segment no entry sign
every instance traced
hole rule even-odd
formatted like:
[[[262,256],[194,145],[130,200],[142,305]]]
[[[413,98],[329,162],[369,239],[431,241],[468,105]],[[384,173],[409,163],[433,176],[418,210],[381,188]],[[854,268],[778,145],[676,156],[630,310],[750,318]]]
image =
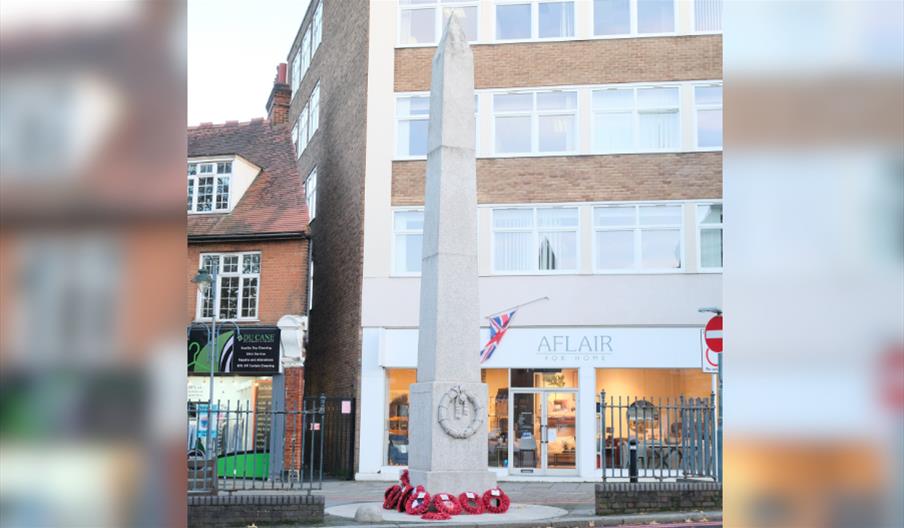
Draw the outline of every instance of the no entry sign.
[[[722,352],[723,348],[723,318],[721,315],[717,315],[709,320],[704,329],[704,337],[707,347],[714,352]]]

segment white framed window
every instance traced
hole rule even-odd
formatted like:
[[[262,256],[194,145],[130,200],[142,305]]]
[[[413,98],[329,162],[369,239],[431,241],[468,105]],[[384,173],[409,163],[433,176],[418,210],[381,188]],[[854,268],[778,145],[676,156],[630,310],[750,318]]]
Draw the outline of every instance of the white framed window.
[[[574,0],[497,0],[495,7],[495,39],[499,41],[514,40],[570,38],[575,36],[575,23]]]
[[[696,148],[701,149],[721,149],[723,144],[723,115],[722,86],[720,82],[711,84],[694,86],[694,95],[696,130]]]
[[[676,0],[593,0],[593,17],[594,35],[599,36],[652,35],[672,34],[676,32],[676,14],[677,4]],[[711,2],[720,0],[705,0]]]
[[[314,220],[316,215],[317,181],[317,168],[315,167],[308,176],[305,181],[305,200],[309,215],[309,220]]]
[[[310,140],[319,127],[319,103],[320,97],[319,80],[312,91],[308,101],[299,114],[292,132],[292,138],[296,148],[296,154],[299,158],[306,148]]]
[[[593,208],[594,230],[594,267],[597,272],[632,272],[636,271],[655,272],[675,271],[683,269],[682,218],[682,204],[641,204],[639,205],[622,205],[598,206]]]
[[[398,15],[398,46],[433,45],[437,43],[452,11],[457,9],[462,17],[463,28],[468,41],[472,42],[477,40],[478,32],[478,0],[400,0]]]
[[[694,28],[696,32],[721,32],[722,28],[722,8],[723,0],[694,0],[693,4],[694,8]]]
[[[515,208],[497,208],[492,210],[492,266],[494,273],[556,273],[577,271],[579,259],[578,235],[579,229],[579,217],[577,207],[546,207],[528,208],[519,207]]]
[[[187,199],[187,212],[192,213],[204,213],[227,212],[230,208],[230,183],[232,172],[232,161],[212,161],[208,162],[188,162]]]
[[[309,240],[309,252],[310,256],[308,260],[307,287],[307,311],[310,312],[313,305],[313,295],[314,273],[313,244]]]
[[[592,94],[593,118],[593,151],[598,153],[669,151],[677,150],[681,147],[680,128],[680,103],[679,88],[675,86],[644,86],[640,87],[610,88],[594,90]]]
[[[496,154],[565,153],[575,152],[577,148],[577,91],[557,91],[493,93],[494,133],[494,150]]]
[[[296,53],[292,60],[291,73],[291,79],[290,79],[292,96],[293,98],[297,91],[300,81],[301,74],[300,65],[301,53]]]
[[[210,320],[216,312],[218,320],[258,320],[258,314],[261,259],[261,252],[243,252],[239,253],[206,253],[201,255],[200,268],[210,273],[217,270],[217,284],[212,286],[206,293],[199,292],[197,297],[196,320]],[[219,295],[213,296],[214,291]]]
[[[319,104],[320,96],[319,81],[313,89],[308,103],[309,123],[309,140],[319,128]]]
[[[723,266],[723,216],[721,203],[696,205],[697,243],[699,249],[698,264],[700,271],[721,271]]]
[[[311,61],[311,28],[309,26],[304,33],[301,46],[301,65],[302,75],[303,77],[309,68]]]
[[[424,213],[422,208],[395,210],[393,214],[393,274],[398,275],[419,275],[421,271]]]
[[[292,96],[294,96],[300,84],[301,80],[307,72],[322,40],[322,2],[319,2],[313,14],[311,22],[305,30],[302,37],[301,43],[292,61],[291,80]]]
[[[312,51],[311,53],[312,59],[316,52],[322,40],[322,26],[323,26],[322,9],[323,5],[321,0],[315,9],[311,25],[312,29]]]
[[[426,156],[428,148],[429,93],[397,96],[396,101],[396,159],[421,158]],[[477,150],[479,142],[479,121],[477,112],[479,96],[475,94],[475,150]]]
[[[308,143],[309,135],[308,131],[309,127],[308,108],[306,104],[300,112],[297,120],[298,134],[298,143],[297,154],[299,157],[304,150],[305,150]]]
[[[429,95],[421,96],[408,96],[396,98],[396,156],[403,158],[425,156],[427,152],[427,134],[429,118]]]

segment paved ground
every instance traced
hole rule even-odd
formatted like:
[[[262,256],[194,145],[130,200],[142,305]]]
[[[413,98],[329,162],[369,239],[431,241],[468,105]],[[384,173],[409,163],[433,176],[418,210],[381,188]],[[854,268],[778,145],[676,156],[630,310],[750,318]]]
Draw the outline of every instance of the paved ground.
[[[499,484],[510,497],[511,501],[560,507],[572,513],[576,513],[592,515],[594,507],[594,483],[555,483],[545,482],[539,483],[503,482]],[[369,502],[382,500],[384,491],[393,482],[332,481],[334,482],[324,482],[322,494],[325,495],[326,507],[354,502]]]
[[[571,527],[619,525],[654,526],[658,528],[667,528],[672,524],[683,527],[705,526],[710,527],[721,527],[721,512],[706,512],[666,514],[651,514],[631,516],[597,517],[594,511],[594,483],[548,482],[501,482],[500,485],[514,502],[553,506],[567,510],[568,515],[537,524],[537,526]],[[322,490],[313,493],[325,496],[325,508],[342,504],[381,501],[385,490],[392,482],[324,481]],[[349,519],[326,515],[323,526],[336,527],[354,525]],[[466,517],[462,516],[462,525],[468,526]],[[398,526],[391,522],[379,526]],[[261,493],[273,494],[273,490]],[[406,523],[399,526],[414,526]],[[256,493],[250,491],[242,493]]]

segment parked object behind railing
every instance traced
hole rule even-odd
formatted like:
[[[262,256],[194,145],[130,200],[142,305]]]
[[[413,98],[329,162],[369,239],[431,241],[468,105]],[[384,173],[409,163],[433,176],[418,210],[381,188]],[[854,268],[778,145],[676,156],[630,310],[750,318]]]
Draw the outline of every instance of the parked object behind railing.
[[[605,391],[600,394],[599,439],[599,456],[602,480],[648,480],[705,479],[720,480],[717,464],[714,394],[707,398],[684,398],[672,399],[614,396],[607,397]]]
[[[301,409],[274,409],[268,404],[258,407],[251,401],[218,401],[211,407],[205,402],[188,402],[187,422],[188,494],[213,494],[246,490],[271,489],[305,491],[318,490],[322,488],[326,396],[313,399],[304,399]]]

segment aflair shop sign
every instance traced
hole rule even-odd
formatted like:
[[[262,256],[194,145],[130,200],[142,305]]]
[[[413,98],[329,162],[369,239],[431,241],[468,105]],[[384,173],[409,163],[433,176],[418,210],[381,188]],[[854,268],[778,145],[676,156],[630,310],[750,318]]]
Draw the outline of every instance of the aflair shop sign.
[[[203,327],[192,327],[189,333],[188,344],[188,374],[209,374],[211,370],[211,356],[213,354],[214,372],[222,374],[240,374],[271,375],[279,372],[280,329],[276,327],[255,327],[241,328],[238,332],[232,327],[226,327],[219,331],[215,350],[208,341],[209,337],[208,329]]]
[[[589,353],[598,353],[613,352],[612,343],[612,337],[608,335],[581,336],[581,337],[565,335],[554,335],[552,336],[542,336],[537,347],[537,353],[545,354],[558,353],[570,353],[574,354]]]

